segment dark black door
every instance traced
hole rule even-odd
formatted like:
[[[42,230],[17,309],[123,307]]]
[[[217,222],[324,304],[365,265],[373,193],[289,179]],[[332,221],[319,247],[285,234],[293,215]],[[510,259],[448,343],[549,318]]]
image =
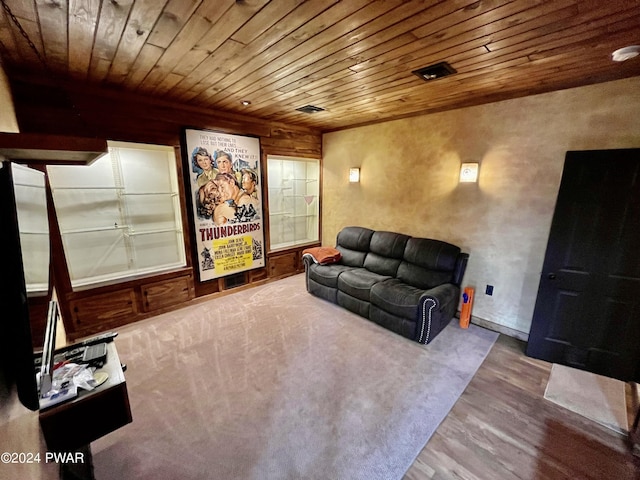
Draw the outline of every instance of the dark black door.
[[[637,372],[640,360],[640,149],[567,152],[562,179],[549,237],[526,354],[530,356],[626,381],[638,379]]]

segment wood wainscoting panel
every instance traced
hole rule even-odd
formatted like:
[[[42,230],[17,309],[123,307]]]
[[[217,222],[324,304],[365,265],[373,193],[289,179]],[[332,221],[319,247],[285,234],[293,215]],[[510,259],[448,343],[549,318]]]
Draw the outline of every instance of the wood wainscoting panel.
[[[137,319],[138,307],[134,288],[127,288],[121,290],[95,295],[88,297],[70,301],[70,306],[74,331],[84,331],[88,329],[87,333],[108,329],[112,325],[121,325]]]
[[[268,260],[269,270],[269,277],[279,277],[285,275],[289,275],[298,271],[299,257],[299,251],[291,251],[286,253],[270,256]]]
[[[141,285],[142,297],[142,304],[145,312],[152,311],[186,302],[195,297],[194,290],[192,275],[187,275],[175,278]]]

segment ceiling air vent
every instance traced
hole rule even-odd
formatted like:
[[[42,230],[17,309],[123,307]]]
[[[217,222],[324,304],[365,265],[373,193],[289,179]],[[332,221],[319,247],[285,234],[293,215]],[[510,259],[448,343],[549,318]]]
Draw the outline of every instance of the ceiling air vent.
[[[309,113],[309,114],[318,112],[323,111],[324,111],[324,109],[316,106],[311,105],[307,105],[296,109],[298,111],[305,113]]]
[[[446,62],[441,62],[436,64],[413,71],[412,73],[418,76],[426,81],[430,81],[444,77],[458,72]]]

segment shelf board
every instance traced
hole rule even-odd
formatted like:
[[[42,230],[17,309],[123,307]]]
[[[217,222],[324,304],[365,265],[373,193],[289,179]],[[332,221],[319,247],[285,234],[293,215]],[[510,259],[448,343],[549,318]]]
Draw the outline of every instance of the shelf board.
[[[0,132],[0,156],[4,156],[7,160],[22,161],[28,163],[69,164],[89,164],[108,152],[107,142],[103,139],[92,138],[23,133],[8,133]]]

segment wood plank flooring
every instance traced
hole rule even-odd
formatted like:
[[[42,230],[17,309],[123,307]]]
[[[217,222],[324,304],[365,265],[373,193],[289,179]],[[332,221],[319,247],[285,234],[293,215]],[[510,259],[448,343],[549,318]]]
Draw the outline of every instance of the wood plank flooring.
[[[524,356],[525,343],[501,334],[492,350],[459,400],[420,454],[405,476],[405,480],[444,479],[533,479],[537,480],[550,479],[640,479],[640,459],[632,454],[627,438],[581,416],[545,400],[543,396],[552,364]]]

